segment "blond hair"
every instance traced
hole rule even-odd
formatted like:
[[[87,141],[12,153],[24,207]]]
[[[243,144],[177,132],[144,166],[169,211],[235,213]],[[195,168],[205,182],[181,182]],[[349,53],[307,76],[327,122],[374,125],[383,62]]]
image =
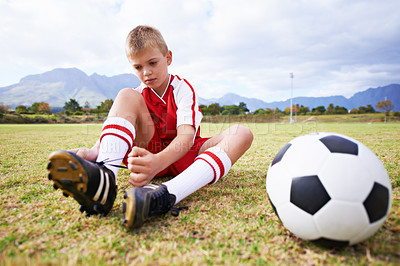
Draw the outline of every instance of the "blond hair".
[[[131,30],[127,37],[126,41],[125,50],[127,57],[129,58],[149,47],[154,48],[159,48],[159,49],[163,55],[166,55],[168,51],[167,45],[164,39],[159,30],[153,27],[140,25]]]

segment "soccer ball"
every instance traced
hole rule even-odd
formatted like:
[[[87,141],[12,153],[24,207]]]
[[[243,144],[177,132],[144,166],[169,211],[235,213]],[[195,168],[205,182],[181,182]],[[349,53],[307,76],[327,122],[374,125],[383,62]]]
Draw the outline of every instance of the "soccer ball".
[[[319,244],[332,247],[352,245],[362,241],[370,237],[378,230],[385,220],[389,212],[391,204],[391,184],[387,173],[382,163],[373,152],[360,142],[346,136],[334,133],[313,133],[295,138],[283,147],[273,160],[269,167],[266,180],[267,193],[271,204],[282,223],[290,231],[302,239],[313,241]]]

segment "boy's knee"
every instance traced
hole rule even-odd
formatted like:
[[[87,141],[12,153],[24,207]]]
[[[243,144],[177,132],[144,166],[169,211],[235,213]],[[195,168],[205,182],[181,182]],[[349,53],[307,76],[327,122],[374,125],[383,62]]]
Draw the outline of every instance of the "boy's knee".
[[[123,106],[135,109],[135,108],[142,109],[147,108],[143,97],[141,93],[130,88],[123,88],[125,89],[121,89],[115,99],[114,104]]]
[[[140,96],[142,95],[138,92],[130,88],[123,88],[125,89],[121,89],[118,93],[117,98],[123,98],[121,99],[131,98],[135,98]]]
[[[237,125],[232,126],[233,132],[236,132],[237,136],[238,136],[245,146],[250,147],[252,143],[253,139],[253,134],[251,130],[247,127],[239,124]]]
[[[254,137],[252,131],[247,127],[240,125],[239,125],[241,129],[243,137],[245,138],[249,145],[249,147],[252,143]]]

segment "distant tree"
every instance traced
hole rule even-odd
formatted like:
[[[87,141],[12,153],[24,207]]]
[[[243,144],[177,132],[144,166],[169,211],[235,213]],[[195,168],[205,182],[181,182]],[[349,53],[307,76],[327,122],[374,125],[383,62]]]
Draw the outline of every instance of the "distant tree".
[[[338,106],[335,106],[334,110],[334,114],[348,114],[348,112],[347,108]]]
[[[375,113],[376,112],[374,108],[373,108],[371,104],[368,104],[366,107],[366,113]]]
[[[210,104],[208,107],[208,111],[210,115],[219,115],[221,112],[221,108],[218,103],[212,103],[214,104]]]
[[[252,113],[255,115],[260,114],[267,114],[268,113],[267,110],[261,109],[261,108],[256,110]]]
[[[97,108],[100,112],[107,113],[109,112],[113,104],[113,100],[111,99],[107,99],[103,102],[101,102],[100,106],[97,106]]]
[[[252,113],[255,115],[261,114],[272,115],[280,114],[281,112],[278,108],[274,109],[269,108],[263,109],[260,109],[262,108],[256,110]]]
[[[32,104],[28,109],[34,113],[39,113],[39,108],[40,102],[36,102]]]
[[[394,107],[394,106],[389,99],[385,100],[384,100],[377,103],[375,107],[379,110],[388,114]]]
[[[333,103],[329,104],[325,112],[325,114],[334,114],[335,112],[334,113],[335,108],[333,104],[331,104]]]
[[[276,110],[280,110],[278,108],[274,109],[270,108],[266,108],[265,110],[268,114],[272,114],[276,112],[278,111]]]
[[[63,107],[65,111],[71,112],[73,113],[77,111],[80,111],[81,109],[81,107],[78,102],[74,99],[70,99],[69,102],[65,102],[64,107]]]
[[[8,105],[6,105],[2,102],[0,102],[0,114],[3,114],[7,112],[10,108],[10,106]]]
[[[309,112],[310,112],[309,107],[305,107],[302,105],[301,104],[299,111],[300,114],[305,115]]]
[[[276,108],[274,111],[274,113],[279,114],[284,114],[284,112],[277,107]]]
[[[248,110],[246,103],[242,102],[240,102],[238,108],[239,106],[240,111],[246,113],[244,112],[249,112],[249,108]]]
[[[365,114],[366,112],[366,107],[364,106],[360,106],[358,109],[358,113],[361,114]]]
[[[41,102],[39,105],[39,109],[38,107],[40,113],[49,114],[51,114],[52,113],[51,108],[49,104],[45,102]]]
[[[284,110],[284,113],[287,115],[289,115],[291,111],[290,107],[286,107]]]
[[[358,114],[359,113],[359,109],[355,108],[353,108],[350,110],[350,114]]]
[[[389,113],[394,107],[394,106],[389,99],[387,99],[382,101],[381,101],[376,104],[376,108],[379,110],[380,110],[385,113],[385,121],[386,123],[386,118],[389,114]]]
[[[292,105],[292,113],[296,115],[299,113],[300,108],[298,104],[294,105]]]
[[[222,110],[222,115],[236,115],[244,112],[238,107],[240,106],[234,105],[225,106],[227,105],[223,106],[224,108],[223,112]]]
[[[27,107],[28,106],[22,105],[18,105],[15,109],[16,113],[21,114],[27,114],[29,111]]]
[[[83,112],[89,113],[90,111],[90,103],[87,101],[85,101],[85,103],[82,109]]]
[[[317,107],[312,109],[312,113],[316,115],[320,115],[325,113],[326,110],[324,106],[319,106]]]

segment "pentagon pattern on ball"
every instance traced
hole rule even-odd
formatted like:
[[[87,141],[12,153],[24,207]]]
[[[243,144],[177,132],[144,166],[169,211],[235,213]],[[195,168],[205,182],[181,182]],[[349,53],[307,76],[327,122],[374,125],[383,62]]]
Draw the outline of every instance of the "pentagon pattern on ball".
[[[280,219],[279,215],[275,206],[269,197],[269,201],[273,209],[273,210],[278,217]]]
[[[370,223],[376,222],[378,220],[382,218],[387,214],[389,206],[389,190],[384,186],[376,182],[375,182],[373,187],[370,193],[366,199],[363,203],[368,215]]]
[[[271,164],[271,166],[272,166],[280,161],[281,161],[282,158],[288,149],[290,148],[291,144],[289,143],[285,145],[278,153],[275,157]]]
[[[290,198],[290,202],[310,214],[313,215],[328,202],[331,198],[324,187],[317,175],[307,176],[293,178],[291,186]]]
[[[321,142],[333,153],[343,153],[347,154],[358,155],[358,145],[355,143],[345,138],[338,136],[334,135],[330,135],[320,139]]]

